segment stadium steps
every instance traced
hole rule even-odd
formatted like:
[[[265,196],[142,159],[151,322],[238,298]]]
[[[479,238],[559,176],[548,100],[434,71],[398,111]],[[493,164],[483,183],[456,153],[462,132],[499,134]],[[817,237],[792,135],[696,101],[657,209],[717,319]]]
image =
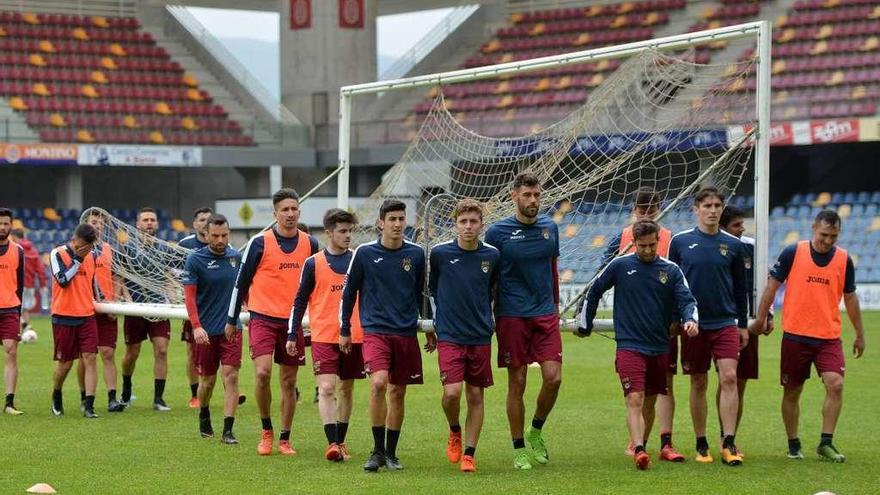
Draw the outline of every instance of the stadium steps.
[[[277,144],[277,139],[264,129],[259,127],[257,117],[247,110],[243,104],[231,94],[205,66],[180,42],[173,37],[167,34],[161,26],[144,24],[143,29],[154,36],[157,46],[163,47],[169,54],[172,60],[179,62],[184,69],[198,79],[200,88],[207,90],[217,104],[221,105],[229,114],[230,119],[237,121],[241,126],[245,134],[252,136],[257,145]]]
[[[17,113],[10,107],[6,98],[0,97],[0,142],[29,143],[35,143],[40,141],[38,134],[28,126],[23,114]]]

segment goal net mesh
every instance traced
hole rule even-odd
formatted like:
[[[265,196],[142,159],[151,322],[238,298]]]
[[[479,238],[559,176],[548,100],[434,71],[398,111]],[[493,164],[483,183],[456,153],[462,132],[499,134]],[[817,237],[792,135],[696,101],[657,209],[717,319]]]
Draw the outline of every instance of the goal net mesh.
[[[486,209],[484,220],[487,225],[515,212],[509,193],[513,177],[522,170],[537,174],[543,185],[541,208],[559,224],[561,247],[560,268],[564,305],[569,305],[598,270],[609,240],[630,222],[632,196],[641,187],[653,188],[662,199],[662,223],[673,231],[693,222],[687,197],[702,185],[712,185],[729,195],[735,191],[748,166],[754,145],[750,132],[728,140],[727,124],[738,123],[741,130],[755,127],[755,92],[745,90],[755,71],[756,59],[749,55],[729,63],[704,64],[695,49],[671,54],[647,48],[626,60],[576,108],[556,122],[522,136],[492,137],[467,129],[447,107],[442,86],[434,91],[437,95],[401,159],[383,177],[380,185],[356,212],[362,224],[355,243],[376,239],[374,225],[382,201],[394,197],[408,204],[409,238],[428,248],[455,236],[451,210],[460,198],[474,198],[484,202]]]

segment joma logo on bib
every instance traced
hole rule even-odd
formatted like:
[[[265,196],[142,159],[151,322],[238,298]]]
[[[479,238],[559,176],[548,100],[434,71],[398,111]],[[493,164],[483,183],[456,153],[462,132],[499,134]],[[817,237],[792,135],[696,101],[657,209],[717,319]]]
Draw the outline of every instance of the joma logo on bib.
[[[298,269],[300,268],[300,264],[296,262],[281,262],[278,269],[281,270]]]

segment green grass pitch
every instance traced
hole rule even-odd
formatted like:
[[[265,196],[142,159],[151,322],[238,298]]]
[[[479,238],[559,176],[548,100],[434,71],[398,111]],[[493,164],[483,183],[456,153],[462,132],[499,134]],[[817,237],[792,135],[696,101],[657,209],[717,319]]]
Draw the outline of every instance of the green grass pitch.
[[[880,493],[880,475],[872,465],[880,434],[877,418],[880,402],[876,381],[880,368],[872,330],[880,327],[880,312],[866,313],[867,353],[860,361],[851,358],[852,331],[847,322],[843,340],[848,358],[844,409],[834,442],[847,457],[845,465],[820,462],[813,451],[818,441],[822,388],[815,376],[807,384],[802,402],[801,435],[807,457],[803,462],[786,459],[786,439],[779,411],[781,389],[778,384],[779,332],[761,339],[761,380],[749,383],[743,422],[736,442],[746,454],[745,464],[735,469],[718,462],[716,407],[710,405],[709,433],[716,464],[700,465],[692,460],[693,438],[687,402],[688,382],[678,377],[675,443],[690,459],[681,466],[656,461],[648,472],[637,472],[623,451],[627,441],[622,393],[613,368],[614,342],[598,336],[583,340],[564,334],[565,363],[560,398],[544,429],[552,461],[529,472],[516,472],[511,468],[512,452],[505,413],[506,372],[495,369],[496,385],[487,391],[486,420],[477,453],[478,472],[467,476],[446,461],[444,453],[447,429],[439,402],[441,392],[435,355],[424,355],[425,385],[409,388],[405,421],[398,454],[406,467],[402,472],[363,473],[361,465],[370,451],[371,436],[368,424],[366,382],[358,382],[348,444],[355,457],[350,463],[329,463],[322,458],[325,442],[316,406],[311,403],[315,383],[309,366],[300,371],[299,386],[304,395],[296,414],[292,438],[299,455],[289,458],[256,456],[260,424],[252,396],[253,376],[247,353],[241,373],[242,390],[250,399],[239,411],[235,431],[242,445],[232,447],[198,437],[197,411],[186,408],[189,392],[184,370],[185,350],[179,339],[180,322],[174,322],[166,400],[174,409],[169,414],[152,411],[152,360],[150,344],[146,343],[134,378],[134,394],[140,397],[126,413],[106,413],[106,392],[100,374],[96,405],[101,418],[90,422],[79,416],[77,384],[72,373],[65,387],[66,417],[54,418],[50,413],[52,338],[46,318],[34,321],[40,337],[38,343],[19,347],[21,368],[16,403],[26,414],[18,417],[0,415],[0,493],[21,493],[36,482],[47,482],[63,494],[98,493],[512,493],[643,493],[664,494],[724,493],[811,494],[827,489],[841,495]],[[536,368],[530,370],[526,417],[531,417],[539,378]],[[215,429],[219,434],[223,418],[217,391],[212,409]],[[656,429],[647,447],[655,459],[658,439]]]

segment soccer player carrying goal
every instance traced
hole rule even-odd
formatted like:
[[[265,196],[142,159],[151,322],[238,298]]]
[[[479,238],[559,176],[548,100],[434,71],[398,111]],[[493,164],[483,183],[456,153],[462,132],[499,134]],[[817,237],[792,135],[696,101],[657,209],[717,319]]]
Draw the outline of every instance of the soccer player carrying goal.
[[[75,229],[72,239],[65,245],[56,248],[49,254],[53,279],[51,309],[54,344],[54,360],[58,362],[53,377],[52,413],[56,416],[64,415],[62,392],[63,384],[76,358],[82,359],[84,364],[85,399],[82,408],[84,417],[92,419],[98,417],[94,410],[94,403],[97,379],[96,356],[98,349],[98,331],[95,319],[94,301],[101,299],[100,290],[95,281],[95,257],[93,251],[97,236],[96,230],[89,224],[81,224]]]
[[[856,334],[853,344],[854,358],[860,358],[866,348],[859,301],[856,291],[853,261],[845,250],[835,245],[841,229],[841,219],[835,211],[824,210],[817,215],[812,226],[812,239],[801,241],[784,249],[772,269],[752,326],[753,332],[769,333],[765,321],[781,283],[786,284],[782,308],[781,383],[783,387],[782,414],[788,438],[788,458],[803,459],[798,432],[800,407],[799,401],[812,364],[822,380],[826,392],[822,412],[821,434],[817,452],[822,459],[834,462],[845,462],[845,456],[833,445],[833,437],[842,407],[845,364],[841,335],[841,320],[839,308],[841,297]]]
[[[408,385],[423,384],[421,353],[417,337],[418,319],[423,300],[425,272],[425,254],[421,247],[404,239],[406,224],[406,205],[401,201],[388,199],[380,207],[378,225],[382,235],[379,240],[360,245],[354,252],[346,277],[341,307],[341,337],[352,336],[354,308],[357,303],[364,335],[363,352],[366,370],[370,375],[370,399],[369,406],[374,444],[373,451],[363,467],[366,472],[376,472],[383,466],[390,471],[404,469],[397,455],[397,447],[404,418],[404,405]],[[436,335],[429,332],[425,348],[430,352],[436,348]]]
[[[636,252],[616,258],[605,269],[589,290],[579,324],[578,336],[589,336],[601,297],[608,290],[614,287],[614,327],[617,346],[615,366],[623,388],[627,410],[627,423],[633,448],[634,463],[642,471],[650,466],[650,458],[645,449],[645,410],[652,410],[658,395],[666,394],[667,388],[669,330],[672,323],[679,323],[686,335],[693,337],[698,334],[696,302],[679,267],[657,254],[660,227],[652,220],[639,220],[631,227]]]
[[[290,435],[296,404],[296,381],[299,367],[305,364],[304,346],[300,345],[296,356],[290,356],[286,351],[288,320],[299,284],[301,272],[306,259],[318,251],[318,241],[296,227],[300,217],[299,195],[292,188],[281,188],[272,197],[276,225],[251,238],[243,252],[243,259],[230,300],[226,333],[231,333],[235,328],[243,302],[246,298],[251,318],[248,331],[251,358],[254,362],[255,384],[255,396],[261,420],[262,434],[257,450],[259,455],[271,455],[274,438],[271,416],[271,382],[273,361],[281,366],[279,376],[281,394],[280,408],[281,429],[278,450],[281,455],[296,455],[296,450],[291,446]]]
[[[719,221],[724,205],[724,195],[713,187],[704,187],[694,195],[693,207],[698,227],[674,235],[671,242],[669,259],[681,268],[698,303],[701,330],[697,336],[682,335],[682,369],[691,379],[690,406],[696,441],[696,462],[713,463],[706,437],[708,372],[713,359],[716,363],[721,391],[720,402],[723,442],[721,454],[723,464],[735,466],[743,463],[735,444],[736,419],[738,404],[736,368],[740,349],[748,343],[748,315],[744,260],[746,256],[742,242],[734,236],[720,230]]]
[[[21,329],[20,322],[24,284],[25,259],[24,248],[9,239],[12,230],[13,212],[7,208],[0,208],[0,339],[4,348],[5,360],[4,368],[5,400],[4,413],[12,415],[21,415],[22,411],[15,408],[14,403],[18,372],[17,352]]]
[[[221,440],[225,444],[238,444],[233,432],[236,408],[238,404],[238,373],[241,363],[242,345],[241,328],[236,324],[231,330],[226,326],[228,305],[241,261],[240,253],[228,245],[230,230],[226,216],[215,214],[207,219],[207,246],[199,249],[187,256],[183,281],[185,288],[185,299],[189,320],[193,325],[193,351],[199,377],[198,401],[200,406],[199,423],[200,434],[204,438],[210,438],[214,435],[209,406],[216,380],[219,367],[224,387],[224,423]]]
[[[365,378],[362,349],[363,335],[357,307],[352,317],[351,336],[341,338],[339,313],[346,272],[351,261],[353,252],[349,249],[353,229],[357,222],[353,214],[335,207],[324,214],[323,223],[328,241],[327,247],[306,260],[291,315],[287,340],[287,351],[290,356],[302,351],[298,347],[303,341],[303,330],[302,323],[307,307],[311,332],[311,349],[314,373],[318,384],[318,407],[328,445],[324,455],[328,461],[347,461],[350,457],[345,441],[353,405],[352,401],[354,380]]]
[[[562,367],[562,348],[558,314],[559,288],[557,261],[559,254],[559,237],[557,225],[549,216],[539,214],[541,190],[541,183],[536,175],[524,171],[514,178],[510,197],[516,208],[515,214],[492,225],[485,235],[486,243],[499,249],[501,256],[499,268],[498,295],[495,308],[498,346],[498,366],[508,368],[507,415],[515,453],[513,464],[516,469],[532,469],[531,459],[525,448],[524,436],[531,446],[534,460],[541,464],[549,463],[549,456],[542,432],[542,428],[556,401],[561,383]],[[527,434],[523,435],[525,416],[524,397],[528,366],[532,362],[540,363],[542,382],[533,419]]]
[[[674,377],[677,372],[679,324],[673,321],[667,358],[667,392],[657,396],[656,407],[645,408],[645,444],[650,436],[655,416],[659,416],[661,446],[660,459],[672,462],[683,462],[686,458],[676,451],[672,443],[675,405],[674,392]],[[655,220],[660,212],[661,198],[650,186],[637,189],[633,206],[633,221],[646,220]],[[633,233],[633,225],[629,225],[616,237],[610,241],[604,256],[604,265],[618,255],[636,253],[636,248]],[[668,256],[672,233],[661,226],[658,233],[657,255],[664,258]],[[635,444],[630,442],[625,451],[626,455],[633,456]]]
[[[479,236],[483,227],[483,207],[478,201],[466,199],[458,202],[453,212],[457,238],[437,245],[430,252],[429,286],[434,310],[434,326],[437,334],[440,377],[443,388],[442,404],[450,429],[446,455],[451,463],[460,463],[461,472],[476,472],[474,457],[484,417],[484,389],[493,384],[491,365],[491,339],[494,325],[492,307],[500,254],[496,248],[480,241]],[[467,404],[464,450],[462,453],[462,432],[459,420],[460,404],[463,386]]]

